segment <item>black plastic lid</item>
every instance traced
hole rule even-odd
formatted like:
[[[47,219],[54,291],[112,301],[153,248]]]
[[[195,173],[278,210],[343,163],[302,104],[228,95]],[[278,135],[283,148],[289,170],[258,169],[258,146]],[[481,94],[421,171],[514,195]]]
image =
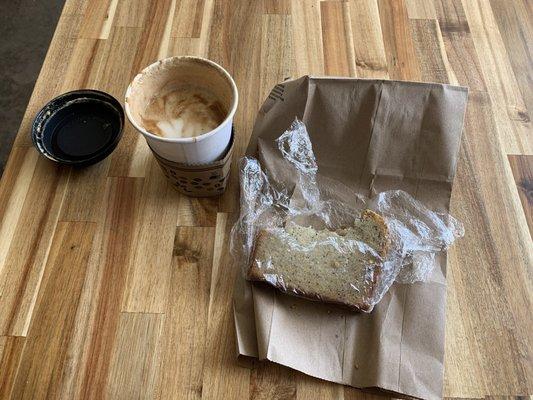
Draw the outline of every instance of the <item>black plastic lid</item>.
[[[64,164],[78,166],[86,166],[99,162],[108,156],[116,147],[121,138],[124,125],[124,112],[120,103],[113,97],[107,93],[95,90],[78,90],[63,94],[55,98],[45,105],[35,117],[32,127],[32,141],[40,152],[49,159]]]

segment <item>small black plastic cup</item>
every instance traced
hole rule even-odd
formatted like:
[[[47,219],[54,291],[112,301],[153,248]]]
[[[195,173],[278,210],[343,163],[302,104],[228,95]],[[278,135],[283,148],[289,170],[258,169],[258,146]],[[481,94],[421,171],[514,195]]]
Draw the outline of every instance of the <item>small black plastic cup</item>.
[[[124,124],[124,112],[120,103],[112,96],[104,92],[93,90],[76,90],[58,96],[45,105],[36,116],[33,122],[31,136],[34,144],[42,155],[53,161],[74,166],[86,166],[97,163],[107,157],[116,147],[122,135]]]

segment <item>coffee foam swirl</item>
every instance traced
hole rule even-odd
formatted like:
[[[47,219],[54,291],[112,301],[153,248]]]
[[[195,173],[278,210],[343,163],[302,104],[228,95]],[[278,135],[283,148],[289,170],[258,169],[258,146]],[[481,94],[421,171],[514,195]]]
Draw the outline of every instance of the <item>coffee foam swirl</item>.
[[[167,92],[153,97],[142,114],[142,123],[146,130],[156,135],[168,138],[186,138],[198,136],[213,130],[222,123],[227,113],[215,96],[205,89],[188,85],[183,85]]]

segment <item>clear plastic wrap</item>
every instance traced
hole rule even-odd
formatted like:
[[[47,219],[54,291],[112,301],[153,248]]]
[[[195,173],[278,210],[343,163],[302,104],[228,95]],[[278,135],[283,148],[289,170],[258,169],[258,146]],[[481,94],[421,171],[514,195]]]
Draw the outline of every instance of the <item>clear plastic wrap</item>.
[[[232,230],[231,249],[248,280],[264,281],[287,293],[315,300],[341,304],[355,310],[370,312],[394,282],[411,283],[427,280],[432,272],[436,254],[445,250],[459,237],[464,235],[462,224],[450,215],[432,211],[403,191],[398,190],[382,192],[370,200],[359,195],[351,202],[342,202],[324,196],[317,181],[318,167],[305,125],[298,119],[276,140],[279,150],[296,175],[296,184],[289,194],[287,189],[280,190],[269,179],[257,159],[246,157],[240,161],[240,216]]]

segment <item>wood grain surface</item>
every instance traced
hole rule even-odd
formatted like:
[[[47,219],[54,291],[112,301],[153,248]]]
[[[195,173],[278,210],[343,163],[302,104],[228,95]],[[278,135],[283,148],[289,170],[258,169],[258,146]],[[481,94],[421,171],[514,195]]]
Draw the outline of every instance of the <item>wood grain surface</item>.
[[[525,0],[352,0],[346,1],[276,0],[67,0],[0,185],[0,399],[370,399],[378,396],[312,378],[271,363],[237,363],[232,308],[232,289],[236,271],[228,252],[229,233],[238,209],[236,160],[244,150],[259,106],[277,81],[306,74],[443,82],[469,86],[470,92],[458,170],[452,198],[452,213],[465,223],[466,235],[449,253],[449,264],[444,395],[451,398],[518,397],[533,395],[532,220],[533,139],[530,117],[532,106],[533,1]],[[227,193],[218,199],[190,199],[181,196],[168,185],[140,135],[128,124],[117,150],[100,164],[81,170],[56,165],[37,155],[28,136],[33,115],[52,97],[75,88],[97,88],[122,99],[127,85],[140,69],[159,58],[181,54],[202,55],[220,63],[234,76],[240,93],[240,106],[235,118],[237,155]]]

